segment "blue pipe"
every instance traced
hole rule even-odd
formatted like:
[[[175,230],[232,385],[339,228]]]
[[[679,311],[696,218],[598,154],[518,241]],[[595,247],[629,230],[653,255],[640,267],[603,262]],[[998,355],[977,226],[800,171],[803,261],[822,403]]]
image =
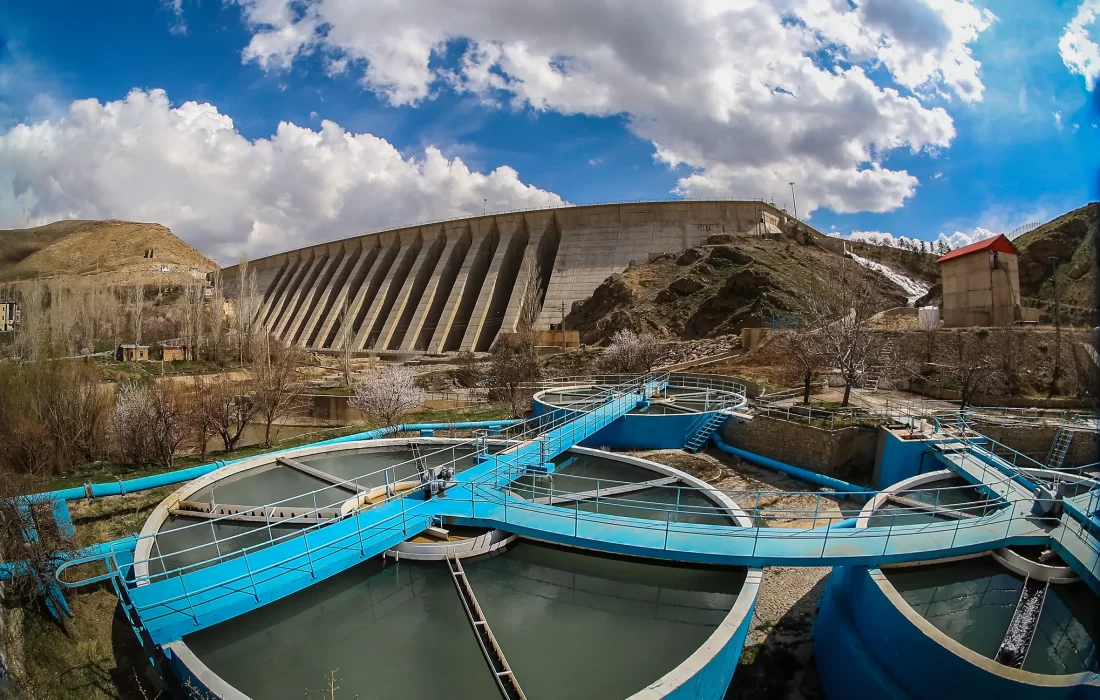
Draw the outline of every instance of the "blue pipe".
[[[787,464],[770,458],[765,457],[728,445],[715,433],[712,437],[717,447],[722,451],[763,467],[775,470],[803,481],[839,492],[850,494],[863,500],[867,500],[876,493],[874,490]]]
[[[60,501],[66,501],[117,495],[122,495],[184,482],[198,478],[224,466],[249,458],[220,461],[198,466],[134,479],[75,487],[43,493],[35,496]],[[452,423],[401,424],[313,443],[307,446],[332,445],[354,441],[375,439],[394,433],[424,430],[467,429],[485,428],[500,429],[523,421],[520,420],[494,420],[472,422]],[[279,454],[293,448],[287,448],[266,454]]]
[[[858,520],[857,518],[849,518],[835,522],[806,531],[809,532],[818,532],[843,528],[855,528]]]

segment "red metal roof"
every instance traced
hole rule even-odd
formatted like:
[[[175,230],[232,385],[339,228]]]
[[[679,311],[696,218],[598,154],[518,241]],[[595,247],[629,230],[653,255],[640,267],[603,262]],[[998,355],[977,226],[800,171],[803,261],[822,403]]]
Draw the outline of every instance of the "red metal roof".
[[[1018,255],[1018,251],[1013,245],[1003,234],[999,235],[973,243],[958,249],[951,251],[938,259],[936,262],[941,263],[945,261],[978,252],[988,250]]]

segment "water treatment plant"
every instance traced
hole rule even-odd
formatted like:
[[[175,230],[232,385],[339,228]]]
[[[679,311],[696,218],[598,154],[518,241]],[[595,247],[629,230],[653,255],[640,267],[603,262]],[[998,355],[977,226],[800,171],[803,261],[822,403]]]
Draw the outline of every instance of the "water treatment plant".
[[[722,698],[739,683],[735,673],[769,566],[832,566],[813,633],[817,671],[827,697],[933,698],[996,695],[1007,698],[1100,698],[1100,490],[1094,466],[1040,463],[981,433],[982,410],[892,413],[878,427],[877,484],[863,487],[755,455],[727,444],[723,424],[751,422],[762,403],[729,377],[667,373],[573,377],[548,382],[535,395],[532,419],[464,425],[404,425],[157,477],[156,484],[178,483],[132,539],[106,543],[59,567],[62,587],[109,581],[146,652],[197,698],[297,698],[335,671],[348,698]],[[706,445],[803,480],[807,508],[775,505],[779,491],[720,489],[676,467],[632,453],[641,449],[696,451]],[[154,486],[141,479],[56,492],[61,502]],[[1097,429],[1095,416],[1061,416],[1059,429],[1091,440]],[[471,437],[437,437],[445,429],[472,430]],[[88,563],[107,566],[103,574],[87,575]],[[1011,421],[1052,420],[1019,413]]]

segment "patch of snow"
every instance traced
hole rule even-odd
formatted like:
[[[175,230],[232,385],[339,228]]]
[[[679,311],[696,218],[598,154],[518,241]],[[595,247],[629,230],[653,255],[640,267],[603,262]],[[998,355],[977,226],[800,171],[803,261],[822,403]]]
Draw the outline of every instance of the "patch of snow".
[[[878,273],[903,290],[907,297],[908,305],[912,306],[916,300],[924,296],[931,289],[930,285],[902,274],[885,265],[859,256],[849,252],[849,256],[860,265]]]

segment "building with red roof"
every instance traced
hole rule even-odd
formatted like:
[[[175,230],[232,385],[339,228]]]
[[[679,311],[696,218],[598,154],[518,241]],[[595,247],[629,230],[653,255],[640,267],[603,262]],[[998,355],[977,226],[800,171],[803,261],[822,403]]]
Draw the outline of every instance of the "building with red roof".
[[[1038,310],[1021,307],[1017,260],[1019,252],[1004,235],[997,235],[952,251],[938,259],[943,291],[943,326],[948,327],[991,326],[1007,326],[1019,321],[1036,321]]]

